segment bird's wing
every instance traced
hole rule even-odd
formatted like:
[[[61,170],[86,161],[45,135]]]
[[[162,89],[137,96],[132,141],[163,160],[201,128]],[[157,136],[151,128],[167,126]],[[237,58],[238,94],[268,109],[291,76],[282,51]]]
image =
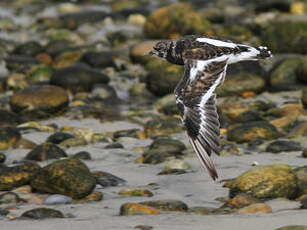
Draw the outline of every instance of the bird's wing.
[[[214,91],[216,87],[222,83],[225,77],[227,65],[228,56],[221,57],[208,60],[185,59],[185,67],[184,76],[175,89],[176,101],[178,107],[180,111],[181,118],[184,125],[190,141],[202,164],[208,170],[211,177],[215,180],[218,176],[213,163],[210,158],[211,152],[219,154],[219,124]]]

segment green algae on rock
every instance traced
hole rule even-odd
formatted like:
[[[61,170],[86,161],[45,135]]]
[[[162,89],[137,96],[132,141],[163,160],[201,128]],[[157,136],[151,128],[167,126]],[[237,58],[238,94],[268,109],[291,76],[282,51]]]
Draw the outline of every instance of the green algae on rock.
[[[50,164],[41,169],[31,180],[31,186],[35,189],[39,191],[51,193],[56,194],[61,194],[69,196],[75,199],[79,199],[83,198],[92,192],[96,184],[96,180],[90,172],[87,166],[78,159],[65,159],[63,160],[57,161]]]
[[[281,135],[278,131],[274,126],[267,122],[261,122],[263,121],[259,122],[251,122],[246,124],[242,124],[232,129],[230,129],[227,133],[227,138],[229,141],[233,141],[238,143],[247,142],[253,139],[258,138],[262,138],[267,140],[271,140],[280,137]]]
[[[145,25],[144,30],[146,36],[152,38],[170,38],[174,36],[193,34],[202,34],[208,29],[210,25],[209,21],[193,10],[189,4],[183,3],[179,3],[164,7],[159,9],[154,12],[148,17]]]
[[[29,152],[25,158],[26,160],[43,161],[51,159],[56,159],[64,157],[67,157],[67,154],[60,148],[57,145],[47,142],[45,143],[44,143],[35,147],[34,149]]]
[[[246,193],[250,194],[255,197],[261,199],[283,197],[291,199],[297,195],[297,180],[295,174],[292,170],[290,166],[285,164],[270,164],[268,165],[258,166],[249,170],[238,177],[234,180],[230,182],[225,183],[224,186],[230,188],[229,194],[231,198],[232,197],[239,193]]]
[[[127,202],[129,203],[124,203],[120,208],[120,214],[121,216],[134,215],[145,215],[143,214],[151,215],[161,214],[160,210],[150,207],[148,207],[148,206],[135,203]]]
[[[33,176],[40,168],[40,167],[37,163],[29,162],[25,161],[18,165],[9,167],[5,166],[1,166],[0,169],[0,191],[11,190],[17,187],[28,184]]]

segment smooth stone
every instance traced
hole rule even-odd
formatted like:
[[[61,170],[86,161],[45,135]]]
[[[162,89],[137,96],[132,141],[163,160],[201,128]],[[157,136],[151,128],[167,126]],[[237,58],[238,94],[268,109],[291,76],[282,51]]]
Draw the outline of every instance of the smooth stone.
[[[64,150],[61,149],[61,148],[54,144],[47,142],[37,146],[27,154],[25,158],[26,160],[43,161],[51,159],[57,159],[67,157],[67,155]]]
[[[83,54],[81,61],[85,62],[86,63],[95,68],[99,68],[114,67],[116,66],[114,60],[115,53],[110,51],[99,52],[87,51],[87,52]]]
[[[166,160],[166,156],[162,153],[156,152],[147,152],[143,154],[143,158],[142,163],[147,164],[158,164],[164,162]]]
[[[90,160],[92,159],[90,153],[86,151],[81,151],[77,153],[75,153],[72,157],[72,158],[76,158],[82,160]]]
[[[59,211],[54,209],[44,208],[37,208],[24,212],[21,216],[22,218],[39,219],[56,218],[64,218],[64,215]]]
[[[69,196],[74,199],[79,199],[83,198],[92,192],[96,185],[96,181],[86,165],[77,159],[65,159],[63,160],[56,161],[44,167],[37,173],[34,176],[31,180],[31,186],[35,189],[39,191],[55,194],[60,194],[64,195]]]
[[[158,152],[163,154],[166,156],[173,156],[182,155],[182,153],[186,148],[184,144],[181,141],[169,138],[165,138],[161,137],[154,140],[149,147],[150,151],[153,152]]]
[[[277,212],[285,210],[294,210],[300,208],[300,203],[295,201],[293,201],[283,198],[277,198],[265,202],[265,204],[269,205],[272,209],[272,212]]]
[[[265,213],[271,213],[272,211],[272,210],[270,206],[262,203],[258,203],[256,204],[252,204],[246,207],[239,209],[238,212],[240,214],[248,214]]]
[[[165,118],[154,118],[146,123],[144,126],[144,128],[146,135],[150,137],[163,136],[167,136],[177,133],[184,131],[180,125],[177,125],[181,122],[179,118],[169,117]]]
[[[0,204],[4,204],[15,203],[15,204],[20,202],[24,202],[23,201],[16,193],[12,192],[8,192],[0,194]]]
[[[186,172],[186,170],[182,169],[163,169],[162,171],[157,174],[158,175],[178,175],[185,174]]]
[[[22,163],[15,166],[7,167],[6,166],[0,167],[0,191],[6,191],[11,190],[17,187],[19,187],[25,185],[29,183],[31,178],[39,171],[40,167],[37,163],[31,162],[22,162]]]
[[[51,114],[60,112],[68,106],[69,100],[67,92],[63,89],[59,87],[55,86],[45,85],[40,86],[32,86],[28,88],[15,93],[11,98],[10,103],[12,110],[18,113],[23,112],[32,117],[36,115],[40,117],[42,113]]]
[[[37,146],[36,143],[25,138],[21,138],[17,143],[17,148],[28,149],[32,149],[36,147]]]
[[[103,195],[102,193],[97,191],[98,192],[94,192],[88,195],[84,198],[84,201],[93,201],[97,202],[103,200]]]
[[[66,51],[57,56],[56,58],[53,62],[53,67],[57,68],[58,69],[68,67],[77,63],[80,61],[82,54],[80,51]]]
[[[120,190],[118,194],[120,195],[131,196],[137,196],[152,197],[153,195],[153,194],[150,190],[146,189],[122,189],[124,190]]]
[[[258,138],[262,138],[266,140],[270,140],[275,139],[281,136],[281,135],[278,131],[274,126],[267,122],[249,122],[251,123],[243,124],[239,125],[232,129],[230,129],[227,133],[227,138],[229,141],[233,141],[239,143],[247,142],[253,139]]]
[[[178,200],[157,200],[155,201],[148,201],[140,202],[139,204],[148,206],[164,211],[186,211],[188,210],[188,206],[183,202]]]
[[[189,213],[193,213],[197,214],[206,215],[212,214],[214,212],[215,208],[206,207],[196,206],[194,207],[190,207],[188,210]]]
[[[126,203],[122,205],[121,204],[120,210],[120,214],[121,216],[134,215],[145,215],[143,214],[150,215],[156,215],[161,213],[160,210],[154,208],[139,204],[135,203],[134,203],[128,202],[130,203]]]
[[[21,135],[18,129],[17,128],[9,127],[0,127],[0,150],[4,150],[8,149],[13,148],[17,145],[18,141],[21,139]]]
[[[6,159],[6,155],[4,153],[0,153],[0,164],[4,163]]]
[[[142,131],[138,129],[128,129],[126,130],[119,130],[114,132],[113,134],[113,138],[116,139],[123,137],[128,137],[137,138],[139,137],[138,133]]]
[[[74,138],[69,138],[63,141],[59,144],[60,147],[66,149],[71,147],[87,145],[88,144],[86,140],[84,138],[78,137],[72,137]]]
[[[297,188],[297,180],[295,174],[292,170],[290,166],[285,164],[271,164],[267,165],[259,166],[253,168],[242,174],[238,177],[232,181],[224,184],[224,187],[230,188],[229,195],[231,197],[233,197],[239,193],[250,193],[253,197],[261,199],[270,198],[274,198],[283,197],[291,199],[296,196]]]
[[[36,58],[27,56],[19,55],[10,55],[4,58],[6,65],[6,66],[8,69],[8,70],[20,73],[26,73],[32,67],[42,63]]]
[[[67,204],[71,204],[73,202],[72,198],[69,197],[64,195],[56,194],[55,195],[51,195],[46,198],[43,202],[43,204],[48,205]]]
[[[69,133],[63,132],[55,132],[46,139],[46,142],[50,142],[54,144],[60,144],[61,142],[73,137],[75,136]]]
[[[96,183],[102,186],[103,187],[116,186],[125,184],[126,182],[125,180],[114,175],[103,171],[95,171],[97,172],[93,172],[93,176],[95,177],[96,181]]]
[[[123,149],[124,147],[121,143],[115,142],[110,144],[109,144],[104,147],[106,149]]]
[[[274,141],[269,144],[266,149],[267,152],[277,153],[284,152],[299,151],[303,149],[303,147],[298,143],[293,141],[283,140],[276,140],[278,141]]]
[[[90,95],[90,98],[97,99],[101,99],[105,102],[114,103],[118,103],[119,101],[119,99],[115,90],[113,87],[105,84],[95,84],[92,91]]]
[[[63,88],[72,90],[74,92],[80,92],[87,91],[85,92],[91,91],[94,85],[100,83],[105,84],[109,82],[109,77],[105,74],[91,68],[84,64],[77,64],[75,65],[59,69],[55,71],[51,78],[50,82],[51,84],[63,87]]]
[[[173,159],[169,161],[165,164],[164,170],[170,170],[174,169],[185,170],[192,168],[191,167],[188,163],[182,160],[178,159]]]
[[[42,52],[43,52],[43,47],[36,41],[29,41],[15,47],[15,48],[12,52],[13,54],[29,56],[34,56]]]

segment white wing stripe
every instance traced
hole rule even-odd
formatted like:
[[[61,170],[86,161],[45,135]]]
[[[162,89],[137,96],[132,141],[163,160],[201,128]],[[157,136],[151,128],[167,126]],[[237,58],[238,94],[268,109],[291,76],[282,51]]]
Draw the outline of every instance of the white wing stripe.
[[[197,38],[196,41],[207,43],[218,47],[225,47],[234,48],[238,45],[235,44],[230,42],[226,42],[218,40],[207,38]]]

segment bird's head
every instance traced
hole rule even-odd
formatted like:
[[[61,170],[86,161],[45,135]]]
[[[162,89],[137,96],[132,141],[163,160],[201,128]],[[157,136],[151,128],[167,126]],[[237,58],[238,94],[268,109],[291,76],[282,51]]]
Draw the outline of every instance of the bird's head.
[[[171,41],[170,40],[166,40],[164,41],[160,41],[154,45],[152,50],[147,53],[144,54],[144,56],[153,56],[161,58],[166,58],[168,54],[171,45]]]

